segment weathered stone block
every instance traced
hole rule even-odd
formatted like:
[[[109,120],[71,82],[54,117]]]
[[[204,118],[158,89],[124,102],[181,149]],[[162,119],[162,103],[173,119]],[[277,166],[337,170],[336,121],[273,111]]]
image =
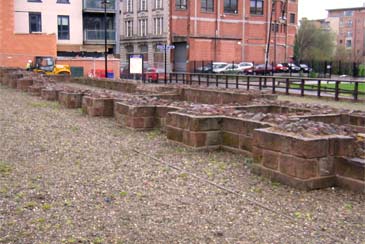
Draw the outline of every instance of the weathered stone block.
[[[71,109],[80,108],[82,107],[82,100],[83,94],[81,93],[75,93],[62,91],[62,92],[59,93],[59,101],[60,103],[63,107]]]
[[[191,117],[190,120],[189,126],[189,130],[194,131],[211,131],[220,130],[222,118],[220,117]]]
[[[41,93],[42,89],[46,88],[43,86],[33,86],[35,85],[31,86],[28,89],[28,93],[32,96],[41,96]]]
[[[303,179],[307,179],[315,177],[318,175],[317,171],[318,167],[318,161],[315,159],[307,159],[299,158],[294,156],[283,154],[281,154],[278,160],[279,160],[279,171],[287,175]]]
[[[278,170],[279,160],[280,155],[279,153],[267,150],[263,150],[262,153],[262,165],[266,167],[274,170]]]
[[[183,130],[181,129],[168,126],[166,126],[166,130],[167,138],[170,140],[179,142],[183,142]]]
[[[111,98],[96,98],[89,96],[84,96],[82,100],[82,106],[83,112],[91,116],[113,116],[114,114],[114,100]]]
[[[252,152],[253,147],[252,144],[252,137],[244,135],[239,135],[239,149],[250,152]]]
[[[29,87],[34,84],[32,79],[27,79],[23,78],[18,80],[17,81],[17,90],[24,91],[22,92],[27,92]]]
[[[58,101],[58,96],[60,91],[61,91],[63,90],[49,89],[42,89],[41,92],[41,98],[48,101]]]
[[[363,159],[356,158],[338,157],[335,161],[335,168],[336,174],[340,176],[357,180],[365,182],[365,160]]]
[[[222,144],[225,146],[236,148],[239,148],[239,135],[237,134],[226,132],[222,132]]]
[[[141,117],[150,117],[154,116],[156,108],[155,106],[134,106],[129,108],[129,114],[130,116]]]

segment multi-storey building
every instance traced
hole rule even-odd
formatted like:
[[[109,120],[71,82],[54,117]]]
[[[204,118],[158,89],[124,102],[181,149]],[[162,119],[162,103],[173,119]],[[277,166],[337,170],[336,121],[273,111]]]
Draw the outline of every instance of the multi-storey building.
[[[332,29],[337,33],[337,46],[343,46],[350,51],[353,61],[365,61],[365,41],[364,37],[365,31],[365,7],[359,7],[357,8],[352,8],[332,9],[328,10],[328,19],[337,20],[338,25],[332,25]]]
[[[107,30],[108,53],[112,54],[118,54],[120,49],[119,46],[120,41],[119,28],[119,1],[111,0],[49,0],[14,0],[14,34],[55,34],[57,42],[57,56],[102,56],[104,52],[105,26]],[[105,11],[103,2],[107,2]]]
[[[125,0],[124,5],[124,13],[122,17],[124,24],[122,31],[122,58],[129,53],[147,53],[148,61],[153,62],[160,60],[160,51],[156,49],[156,44],[163,43],[173,44],[176,48],[170,53],[174,71],[185,71],[195,61],[225,61],[230,62],[251,61],[263,63],[267,58],[271,62],[283,62],[292,58],[295,35],[297,28],[297,19],[298,5],[297,0],[172,0],[163,2],[164,5],[160,11],[153,7],[159,0]],[[163,17],[162,35],[156,37],[156,19],[159,16]],[[141,19],[147,19],[147,27],[146,36],[141,36]],[[147,10],[141,10],[140,6],[147,2]]]
[[[162,67],[164,63],[164,51],[157,48],[158,45],[169,43],[168,27],[169,19],[169,11],[170,5],[169,1],[157,0],[124,0],[124,2],[121,1],[121,62],[124,63],[128,62],[128,56],[133,53],[144,54],[144,60],[153,66]],[[167,59],[170,60],[170,51],[167,54]]]

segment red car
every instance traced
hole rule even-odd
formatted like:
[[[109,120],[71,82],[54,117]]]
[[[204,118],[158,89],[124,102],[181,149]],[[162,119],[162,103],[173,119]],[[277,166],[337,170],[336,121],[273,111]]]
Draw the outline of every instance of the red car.
[[[147,81],[152,82],[158,82],[160,80],[164,80],[165,78],[165,76],[164,69],[157,68],[153,67],[150,68],[149,67],[145,73],[145,77]],[[168,79],[168,76],[167,77]]]
[[[275,68],[275,72],[287,72],[289,71],[289,67],[282,64],[277,64]]]

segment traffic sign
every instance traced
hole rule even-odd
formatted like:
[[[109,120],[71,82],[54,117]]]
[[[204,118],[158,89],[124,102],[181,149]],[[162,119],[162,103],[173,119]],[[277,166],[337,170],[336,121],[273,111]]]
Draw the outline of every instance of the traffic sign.
[[[157,49],[164,50],[168,50],[173,49],[176,47],[173,45],[157,45],[157,47],[156,45]]]

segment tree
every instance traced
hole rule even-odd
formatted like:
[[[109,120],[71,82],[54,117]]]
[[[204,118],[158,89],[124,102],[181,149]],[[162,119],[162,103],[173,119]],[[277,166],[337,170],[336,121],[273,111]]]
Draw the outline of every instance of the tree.
[[[331,32],[327,30],[316,26],[313,22],[303,18],[299,29],[296,35],[295,40],[294,53],[295,51],[295,60],[330,60],[333,56],[335,44],[335,35]]]

